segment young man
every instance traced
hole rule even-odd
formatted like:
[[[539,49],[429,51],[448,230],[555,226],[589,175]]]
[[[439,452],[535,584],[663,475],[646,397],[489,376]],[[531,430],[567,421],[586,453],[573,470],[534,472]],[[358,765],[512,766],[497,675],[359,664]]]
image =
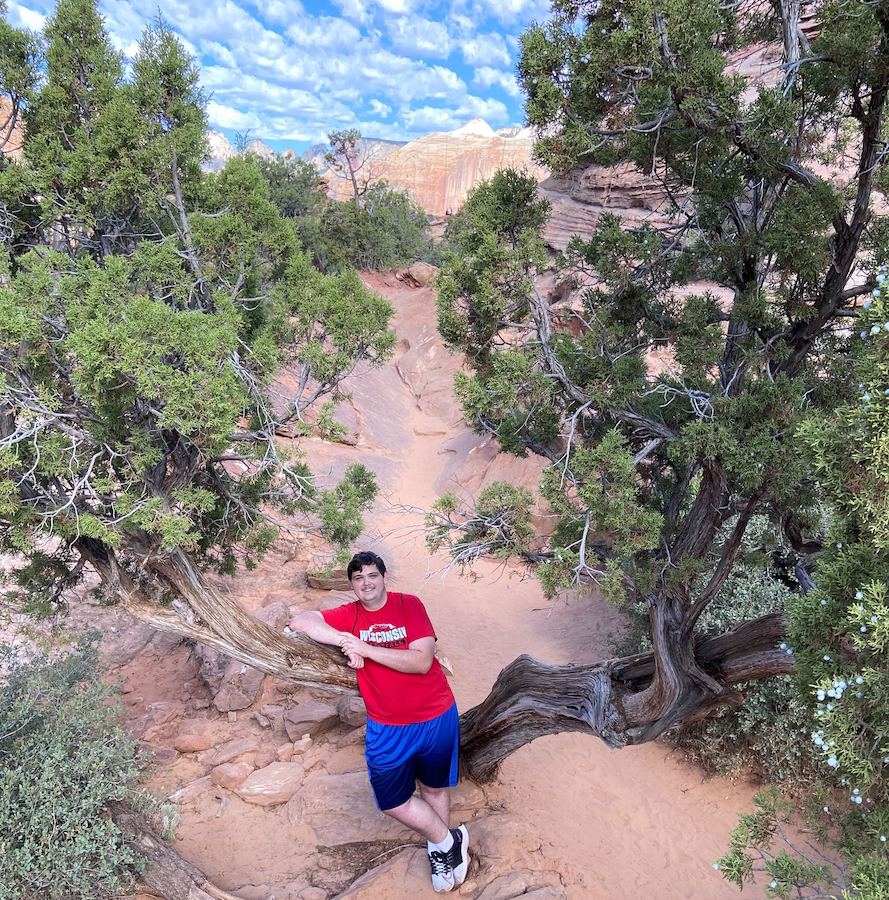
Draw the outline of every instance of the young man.
[[[467,827],[449,828],[450,799],[449,789],[457,784],[458,770],[459,722],[454,696],[434,652],[436,636],[423,604],[413,595],[387,591],[384,560],[372,552],[356,553],[346,569],[356,601],[323,612],[311,611],[298,614],[290,621],[290,628],[322,643],[340,647],[357,674],[358,686],[368,711],[365,759],[378,808],[426,838],[434,891],[446,893],[464,882],[469,864]]]

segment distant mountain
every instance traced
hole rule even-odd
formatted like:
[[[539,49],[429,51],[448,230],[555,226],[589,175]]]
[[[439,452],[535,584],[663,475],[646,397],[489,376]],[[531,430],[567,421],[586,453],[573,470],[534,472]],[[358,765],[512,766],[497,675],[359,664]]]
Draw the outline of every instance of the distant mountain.
[[[440,216],[458,212],[469,191],[481,181],[491,177],[498,169],[510,167],[526,171],[541,180],[549,175],[548,171],[534,162],[531,157],[535,134],[529,129],[506,129],[496,132],[480,117],[451,132],[435,132],[422,136],[371,161],[374,178],[384,179],[394,187],[404,191],[430,214]],[[350,196],[350,186],[341,179],[327,178],[331,195],[343,200]]]
[[[542,181],[549,173],[530,159],[535,135],[530,129],[508,128],[495,132],[485,120],[477,118],[450,132],[436,132],[405,142],[369,138],[363,140],[362,153],[368,157],[368,168],[374,180],[385,180],[393,187],[404,191],[431,215],[442,216],[459,210],[468,192],[481,181],[490,177],[499,169],[509,167],[527,171]],[[351,186],[328,170],[323,157],[328,148],[324,145],[315,145],[302,154],[302,158],[316,165],[328,184],[330,196],[345,200],[351,196]],[[221,132],[210,131],[208,135],[212,156],[205,168],[217,170],[238,153]],[[265,158],[273,157],[274,151],[261,141],[253,140],[248,145],[249,150]],[[286,151],[284,156],[294,156],[293,151]]]

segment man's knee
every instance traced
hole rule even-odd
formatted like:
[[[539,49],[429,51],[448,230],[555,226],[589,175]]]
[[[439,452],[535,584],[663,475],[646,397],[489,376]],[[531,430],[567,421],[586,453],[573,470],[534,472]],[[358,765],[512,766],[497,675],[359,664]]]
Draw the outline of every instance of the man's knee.
[[[418,781],[419,791],[422,797],[434,797],[448,792],[451,789],[447,786],[434,788],[426,785]]]

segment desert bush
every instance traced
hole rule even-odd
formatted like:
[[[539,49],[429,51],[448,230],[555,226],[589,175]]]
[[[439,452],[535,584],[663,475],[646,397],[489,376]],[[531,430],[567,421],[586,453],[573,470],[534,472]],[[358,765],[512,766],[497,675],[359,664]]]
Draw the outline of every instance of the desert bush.
[[[116,897],[138,867],[138,857],[108,813],[108,803],[134,798],[139,774],[135,744],[118,723],[112,688],[98,680],[94,639],[81,642],[75,653],[52,660],[32,657],[22,661],[9,646],[0,646],[0,659],[8,673],[0,688],[0,900],[49,900]]]

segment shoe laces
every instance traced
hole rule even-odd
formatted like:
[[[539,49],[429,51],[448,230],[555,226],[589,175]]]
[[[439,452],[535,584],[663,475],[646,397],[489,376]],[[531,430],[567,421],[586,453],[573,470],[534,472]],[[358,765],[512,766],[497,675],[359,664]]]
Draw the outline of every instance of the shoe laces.
[[[444,876],[450,873],[451,869],[448,860],[448,854],[441,851],[433,851],[428,853],[432,874],[437,875]]]

